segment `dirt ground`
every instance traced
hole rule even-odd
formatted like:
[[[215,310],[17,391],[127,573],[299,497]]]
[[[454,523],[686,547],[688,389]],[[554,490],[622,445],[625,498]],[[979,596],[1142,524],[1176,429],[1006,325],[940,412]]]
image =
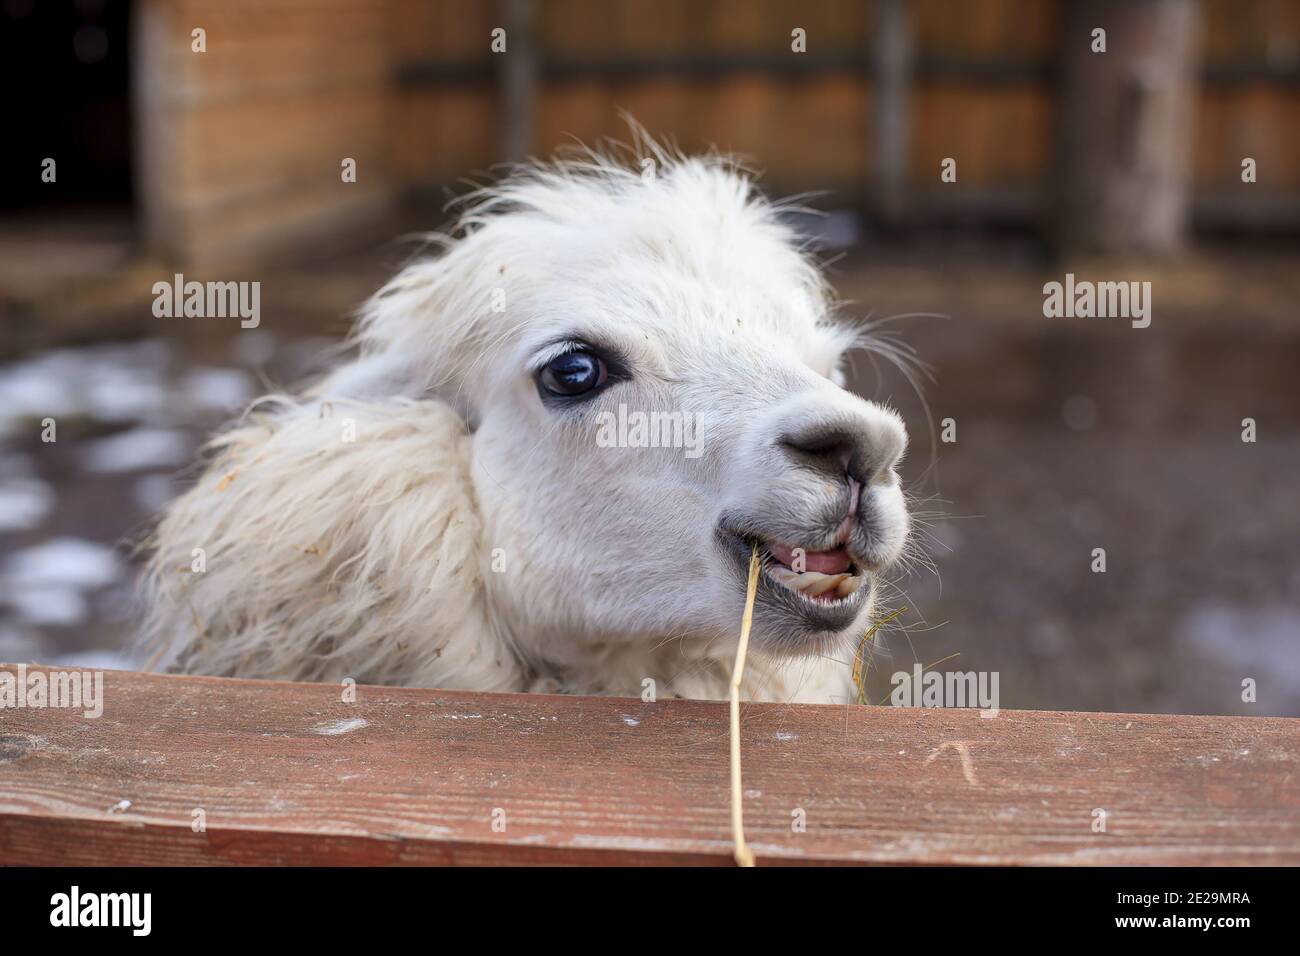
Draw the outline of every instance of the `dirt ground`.
[[[849,314],[883,321],[930,366],[933,378],[922,386],[926,408],[892,365],[857,358],[853,386],[902,410],[913,439],[905,476],[915,500],[924,559],[883,594],[884,608],[905,608],[873,668],[872,699],[888,698],[891,672],[944,660],[941,669],[997,671],[1003,708],[1300,715],[1300,313],[1300,256],[1227,247],[1194,252],[1174,265],[1073,263],[1079,277],[1152,279],[1153,322],[1144,330],[1118,319],[1046,319],[1041,283],[1064,275],[1015,242],[967,248],[950,237],[935,245],[869,245],[834,262],[831,276]],[[0,367],[0,660],[118,661],[131,631],[133,560],[128,546],[176,489],[203,436],[260,392],[321,368],[353,308],[406,253],[385,244],[368,252],[264,277],[263,326],[234,334],[146,320],[107,343],[79,331],[75,341],[19,355]],[[42,443],[40,421],[56,417],[58,442]],[[1256,419],[1257,442],[1242,442],[1242,419]],[[1242,681],[1257,682],[1257,702],[1242,701]],[[1091,570],[1097,548],[1105,550],[1105,573]],[[956,441],[938,440],[950,418]]]
[[[1295,257],[1222,249],[1194,254],[1174,265],[1082,263],[1051,268],[1028,256],[1004,255],[993,263],[938,250],[851,261],[836,284],[842,295],[870,304],[877,318],[902,313],[943,313],[947,318],[916,316],[891,323],[934,371],[924,390],[929,413],[897,373],[858,364],[857,390],[892,401],[903,411],[914,439],[907,474],[932,524],[922,539],[934,567],[910,573],[886,604],[909,607],[907,632],[890,636],[893,659],[880,669],[876,700],[890,693],[889,672],[958,655],[942,668],[998,671],[1003,706],[1080,710],[1269,714],[1300,713],[1300,381],[1300,270]],[[1044,319],[1042,282],[1062,278],[1067,268],[1084,277],[1152,278],[1152,324],[1139,330],[1123,319]],[[953,418],[956,440],[931,451],[929,429]],[[1256,419],[1257,442],[1242,442],[1242,419]],[[1257,701],[1242,701],[1243,679],[1257,683]],[[1091,570],[1096,548],[1105,549],[1106,573]]]

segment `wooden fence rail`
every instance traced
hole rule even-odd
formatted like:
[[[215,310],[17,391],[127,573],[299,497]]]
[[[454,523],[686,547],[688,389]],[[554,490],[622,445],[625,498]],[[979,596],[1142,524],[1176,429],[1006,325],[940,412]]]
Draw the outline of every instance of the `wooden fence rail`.
[[[722,703],[467,693],[362,686],[348,704],[339,686],[162,676],[110,671],[104,674],[103,715],[87,718],[82,709],[18,707],[0,710],[0,862],[12,864],[233,864],[730,863],[726,707]],[[752,704],[743,710],[747,835],[760,863],[1052,864],[1300,864],[1300,719],[1004,711],[989,719],[974,711]]]

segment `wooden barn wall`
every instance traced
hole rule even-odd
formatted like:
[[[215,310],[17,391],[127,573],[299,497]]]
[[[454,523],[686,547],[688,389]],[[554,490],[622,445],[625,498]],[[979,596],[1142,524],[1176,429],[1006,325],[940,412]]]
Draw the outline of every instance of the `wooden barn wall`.
[[[158,0],[142,4],[137,16],[138,82],[142,83],[141,189],[151,230],[176,258],[190,263],[255,259],[329,230],[337,230],[381,214],[396,190],[388,144],[392,108],[388,22],[384,5],[343,0],[226,0],[219,4],[197,0]],[[356,184],[343,184],[340,173],[344,157],[355,158],[360,172]],[[206,30],[206,53],[191,52],[191,30]]]
[[[139,135],[141,187],[149,236],[175,259],[195,262],[253,259],[381,218],[413,186],[443,186],[485,170],[501,157],[500,105],[489,38],[503,18],[498,4],[481,0],[142,0],[137,5],[137,80],[144,121]],[[862,201],[871,182],[873,92],[869,57],[874,4],[851,0],[537,0],[533,38],[543,65],[536,103],[534,151],[542,155],[569,142],[629,137],[620,109],[689,150],[712,146],[750,156],[775,190],[829,190],[847,202]],[[1055,134],[1054,50],[1059,46],[1061,0],[910,0],[916,74],[910,94],[910,190],[915,197],[960,204],[963,197],[1017,196],[1034,206],[1050,186]],[[1262,203],[1300,193],[1300,87],[1294,77],[1300,49],[1300,5],[1290,0],[1203,0],[1205,84],[1198,98],[1194,167],[1197,195]],[[832,61],[818,69],[766,70],[762,57],[790,57],[790,30],[806,29],[809,57]],[[1246,155],[1259,161],[1259,182],[1243,197],[1239,164]],[[958,183],[938,191],[939,163],[948,155],[958,159]],[[343,156],[358,160],[358,183],[344,185],[339,176]],[[207,53],[190,53],[190,30],[207,30]],[[717,58],[754,66],[712,72],[699,66]],[[653,65],[667,57],[683,68],[673,73]],[[629,63],[648,66],[621,72],[609,66]]]
[[[859,70],[839,69],[791,78],[750,69],[716,77],[566,78],[545,81],[540,97],[536,144],[542,153],[578,138],[589,142],[604,136],[625,140],[629,137],[618,110],[629,112],[651,132],[668,131],[684,150],[712,148],[749,155],[771,181],[784,185],[861,191],[869,164],[868,137],[871,97]],[[817,4],[732,0],[704,3],[677,0],[651,5],[628,0],[550,0],[539,6],[538,42],[547,60],[592,62],[645,61],[669,57],[685,60],[765,54],[790,57],[791,31],[796,25],[808,31],[809,56],[836,57],[861,53],[868,38],[867,7],[857,0],[831,0]]]
[[[387,147],[394,173],[405,183],[449,184],[495,162],[498,158],[498,103],[488,51],[491,30],[500,23],[495,2],[480,0],[389,0],[388,11],[393,66],[399,75],[403,66],[431,62],[453,66],[479,64],[482,79],[421,85],[396,82],[393,89],[394,121],[388,133]]]
[[[1205,69],[1222,80],[1201,93],[1197,118],[1194,168],[1196,185],[1205,194],[1240,193],[1240,165],[1243,157],[1252,156],[1259,165],[1258,191],[1264,198],[1300,194],[1300,76],[1300,4],[1293,0],[1205,0],[1203,58]],[[1281,74],[1290,70],[1287,82],[1272,82],[1249,75],[1251,69],[1267,68]],[[1243,67],[1248,75],[1236,76]]]

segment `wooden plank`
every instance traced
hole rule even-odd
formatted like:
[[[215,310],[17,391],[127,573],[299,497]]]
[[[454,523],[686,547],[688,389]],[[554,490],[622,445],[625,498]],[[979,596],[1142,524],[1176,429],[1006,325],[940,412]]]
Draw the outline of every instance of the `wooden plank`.
[[[102,716],[86,719],[81,710],[16,708],[0,711],[0,862],[19,864],[213,864],[728,863],[727,715],[724,703],[519,695],[360,687],[352,704],[333,686],[106,672]],[[956,864],[1299,864],[1300,844],[1300,719],[1003,712],[991,719],[974,711],[751,704],[743,710],[747,834],[761,864],[805,862]],[[1096,808],[1107,812],[1106,833],[1093,832]],[[495,811],[504,813],[504,831],[492,829]],[[199,809],[206,819],[203,833],[193,827]],[[807,831],[791,827],[802,809]]]

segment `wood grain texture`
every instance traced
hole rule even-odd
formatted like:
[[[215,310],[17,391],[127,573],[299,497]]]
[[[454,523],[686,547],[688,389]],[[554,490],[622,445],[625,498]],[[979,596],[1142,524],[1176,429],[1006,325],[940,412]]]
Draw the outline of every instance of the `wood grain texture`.
[[[88,720],[79,710],[0,709],[0,862],[15,864],[282,864],[679,863],[730,864],[726,703],[513,695],[358,687],[356,703],[342,703],[340,687],[106,672],[103,716]],[[746,704],[743,713],[747,836],[761,864],[804,862],[951,864],[1300,864],[1300,719],[1007,712],[989,720],[972,711]],[[1107,811],[1106,833],[1092,832],[1096,808]],[[505,832],[493,832],[494,809],[505,812]],[[806,814],[806,832],[791,828],[796,809]],[[207,819],[204,833],[191,828],[199,808]]]

